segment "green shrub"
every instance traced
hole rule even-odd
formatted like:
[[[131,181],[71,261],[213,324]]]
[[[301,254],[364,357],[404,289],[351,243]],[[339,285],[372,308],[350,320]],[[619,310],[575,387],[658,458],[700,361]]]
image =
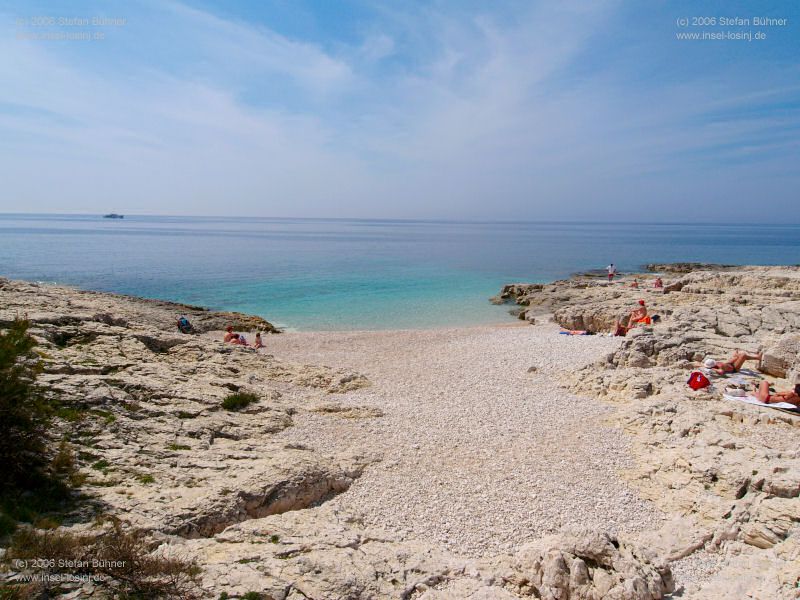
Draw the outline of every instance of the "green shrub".
[[[33,584],[0,584],[0,600],[29,600],[38,596],[41,596],[37,590],[37,586]]]
[[[49,424],[50,408],[41,392],[35,385],[36,378],[41,369],[38,358],[33,351],[36,342],[27,333],[29,325],[28,321],[15,320],[5,332],[0,332],[0,465],[0,490],[29,489],[38,485],[46,472],[47,458],[45,433]]]
[[[55,452],[48,449],[47,432],[53,412],[53,407],[36,384],[36,379],[41,370],[40,360],[34,350],[35,342],[28,332],[28,321],[16,320],[6,330],[0,331],[0,466],[0,535],[9,533],[18,521],[33,522],[48,514],[66,508],[70,500],[70,485],[80,484],[81,477],[76,468],[74,455],[68,443],[63,442]]]
[[[252,403],[256,402],[260,399],[256,394],[249,392],[237,392],[227,396],[222,402],[222,407],[227,410],[231,411],[235,411],[245,407]]]
[[[89,412],[92,414],[102,418],[106,424],[110,424],[116,422],[116,416],[112,413],[108,411],[96,409]]]
[[[33,490],[12,492],[4,489],[0,499],[0,520],[7,522],[22,522],[33,523],[47,517],[56,516],[64,511],[73,507],[74,502],[70,494],[70,488],[60,480],[42,478]]]
[[[187,450],[191,450],[191,447],[187,445],[174,443],[172,443],[167,446],[168,450],[176,451]]]
[[[0,513],[0,538],[4,537],[14,532],[17,528],[17,524],[15,520],[9,516],[3,513]]]
[[[87,414],[87,410],[81,407],[72,406],[55,403],[53,407],[55,416],[63,420],[73,423],[81,421],[85,419]]]
[[[85,481],[86,476],[79,472],[77,465],[75,454],[71,446],[65,439],[59,445],[58,450],[50,465],[51,471],[55,477],[64,482],[68,482],[73,487],[78,487]]]

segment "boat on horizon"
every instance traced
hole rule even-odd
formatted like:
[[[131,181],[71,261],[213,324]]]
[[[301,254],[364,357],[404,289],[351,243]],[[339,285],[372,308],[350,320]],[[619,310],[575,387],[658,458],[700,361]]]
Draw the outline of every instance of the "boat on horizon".
[[[114,213],[111,213],[103,215],[103,218],[108,219],[123,219],[125,215]]]

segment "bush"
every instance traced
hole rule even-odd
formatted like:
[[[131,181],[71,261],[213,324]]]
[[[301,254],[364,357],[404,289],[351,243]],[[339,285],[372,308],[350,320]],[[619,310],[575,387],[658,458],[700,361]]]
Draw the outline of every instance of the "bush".
[[[0,536],[6,535],[15,529],[17,521],[35,522],[44,514],[63,509],[70,497],[70,484],[77,485],[80,481],[72,450],[65,441],[55,451],[48,451],[46,433],[54,410],[35,381],[41,370],[40,360],[34,351],[35,341],[27,332],[29,325],[27,321],[15,320],[8,329],[0,332],[0,466]]]
[[[50,574],[81,575],[90,576],[115,597],[128,598],[196,598],[198,594],[197,578],[201,570],[194,561],[153,553],[149,551],[150,542],[142,532],[126,531],[119,520],[112,520],[112,527],[97,536],[79,535],[58,531],[39,531],[29,528],[22,529],[15,535],[4,559],[8,566],[13,566],[15,560],[42,561],[38,564],[51,564]],[[44,590],[39,590],[41,596],[45,596]],[[68,565],[68,561],[72,561],[73,566],[60,566]]]
[[[225,409],[231,411],[235,411],[245,407],[252,403],[256,402],[260,399],[256,394],[249,392],[238,392],[229,395],[223,399],[222,406]]]
[[[64,408],[56,402],[50,402],[35,381],[42,369],[39,357],[34,350],[36,343],[28,333],[29,322],[16,320],[6,330],[0,331],[0,466],[0,538],[16,530],[17,521],[37,522],[54,521],[47,516],[72,507],[71,488],[81,485],[85,478],[78,470],[73,449],[65,440],[56,448],[49,449],[47,433],[53,415]]]
[[[50,469],[53,476],[59,481],[66,483],[73,487],[78,487],[85,481],[86,476],[79,471],[77,466],[75,454],[70,444],[63,439],[59,446],[56,454],[50,464]]]
[[[167,446],[168,450],[176,451],[191,450],[191,447],[184,444],[172,443]]]
[[[42,367],[33,351],[36,342],[27,333],[29,322],[16,319],[5,332],[0,333],[0,465],[0,490],[29,489],[39,486],[48,464],[45,433],[49,424],[50,408],[42,393],[35,385],[36,378]]]
[[[93,463],[91,466],[92,469],[105,472],[110,466],[110,463],[104,459],[100,459]]]

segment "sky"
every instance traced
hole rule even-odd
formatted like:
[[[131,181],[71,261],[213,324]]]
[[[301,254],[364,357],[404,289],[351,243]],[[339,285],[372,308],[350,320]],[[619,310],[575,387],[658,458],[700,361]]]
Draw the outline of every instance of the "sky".
[[[484,220],[562,220],[800,222],[800,3],[677,0],[520,2],[345,0],[50,2],[0,0],[0,212],[33,212]],[[679,34],[749,33],[764,39],[679,39]],[[754,25],[755,16],[786,20],[785,24]],[[747,25],[720,25],[720,17],[750,19]],[[121,19],[116,25],[92,19]]]

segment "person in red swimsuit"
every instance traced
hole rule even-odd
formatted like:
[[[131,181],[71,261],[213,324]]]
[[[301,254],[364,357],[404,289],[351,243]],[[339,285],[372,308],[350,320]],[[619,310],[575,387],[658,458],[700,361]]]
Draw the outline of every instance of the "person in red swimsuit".
[[[739,371],[747,360],[756,360],[760,361],[762,357],[761,353],[751,354],[740,350],[736,350],[731,358],[726,361],[717,361],[714,366],[710,367],[713,370],[719,375],[724,375],[728,373],[735,373]]]
[[[800,384],[795,385],[793,390],[773,393],[775,394],[770,394],[769,381],[762,381],[756,389],[756,398],[761,402],[768,404],[783,402],[789,403],[794,405],[800,407]]]

